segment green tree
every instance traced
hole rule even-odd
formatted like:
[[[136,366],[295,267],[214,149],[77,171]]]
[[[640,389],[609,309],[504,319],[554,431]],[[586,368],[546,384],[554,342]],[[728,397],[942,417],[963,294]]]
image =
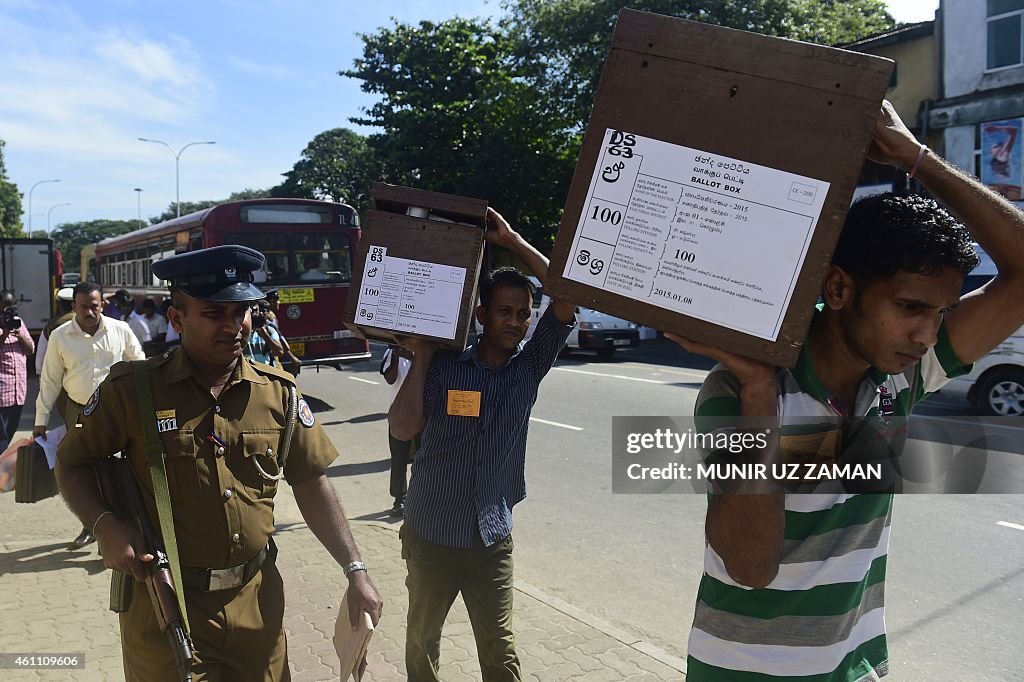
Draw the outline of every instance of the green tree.
[[[316,135],[303,151],[301,158],[290,171],[284,173],[285,181],[270,190],[271,196],[317,199],[348,203],[360,211],[369,206],[369,193],[372,183],[380,177],[379,166],[366,138],[347,128],[335,128]]]
[[[228,198],[220,200],[204,200],[193,202],[181,202],[181,216],[209,208],[223,203],[258,198],[266,198],[271,196],[269,189],[247,189],[232,193]],[[172,202],[160,215],[148,218],[151,225],[175,218],[177,214],[177,206],[176,202]]]
[[[78,271],[81,248],[89,244],[94,244],[106,238],[130,232],[138,227],[136,220],[115,220],[102,219],[96,220],[60,224],[53,230],[52,237],[56,247],[62,251],[66,271]]]
[[[619,10],[625,7],[770,35],[826,44],[844,43],[894,27],[896,23],[887,12],[883,0],[727,0],[644,0],[629,2],[618,0],[505,0],[504,6],[508,13],[503,25],[517,45],[516,54],[532,75],[533,82],[554,102],[559,102],[564,114],[580,128],[585,126],[591,111],[601,71]]]
[[[0,237],[19,237],[24,236],[20,218],[22,212],[21,197],[16,184],[8,180],[3,151],[6,142],[0,138]]]
[[[457,18],[439,23],[423,22],[416,26],[398,23],[363,38],[364,55],[340,75],[361,79],[363,91],[380,96],[380,100],[352,122],[380,129],[368,142],[377,159],[381,179],[426,189],[486,199],[540,246],[551,239],[573,169],[573,134],[527,78],[528,73],[513,60],[512,43],[505,32],[482,20]]]

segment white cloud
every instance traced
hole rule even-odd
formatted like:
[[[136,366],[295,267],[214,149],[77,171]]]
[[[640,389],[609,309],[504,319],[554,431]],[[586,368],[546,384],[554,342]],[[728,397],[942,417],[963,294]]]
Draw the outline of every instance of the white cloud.
[[[235,55],[230,55],[226,57],[228,65],[237,70],[244,73],[264,78],[283,79],[287,78],[291,76],[291,71],[287,68],[283,66],[275,64],[265,64],[246,58]]]
[[[166,125],[185,126],[197,119],[214,86],[204,76],[187,43],[179,38],[156,40],[134,36],[127,30],[83,25],[79,18],[65,13],[56,14],[44,29],[22,24],[0,12],[0,34],[15,37],[0,44],[0,93],[0,133],[12,148],[19,147],[37,153],[86,158],[110,157],[112,140],[123,141],[122,147],[138,135]]]

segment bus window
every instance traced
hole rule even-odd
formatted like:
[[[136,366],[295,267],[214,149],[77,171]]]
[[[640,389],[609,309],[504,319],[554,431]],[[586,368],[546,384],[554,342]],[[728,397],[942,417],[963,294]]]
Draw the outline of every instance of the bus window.
[[[348,237],[340,233],[312,232],[310,233],[293,233],[292,238],[295,272],[300,281],[333,281],[349,282],[351,278],[351,263]]]
[[[302,224],[306,223],[317,224],[329,224],[331,220],[331,207],[327,206],[319,207],[315,206],[269,205],[258,205],[242,206],[240,215],[242,223],[259,224]]]
[[[281,284],[286,282],[288,278],[287,239],[285,234],[265,232],[230,233],[225,239],[225,243],[231,243],[250,247],[263,253],[266,259],[263,269],[253,273],[255,283],[274,284]]]

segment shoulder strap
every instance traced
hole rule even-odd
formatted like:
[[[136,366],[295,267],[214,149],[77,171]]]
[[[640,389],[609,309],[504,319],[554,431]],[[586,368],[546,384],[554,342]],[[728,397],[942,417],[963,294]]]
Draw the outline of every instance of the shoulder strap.
[[[136,387],[137,399],[144,435],[145,449],[149,463],[160,530],[175,586],[178,605],[186,633],[190,631],[182,581],[171,504],[164,460],[164,450],[157,430],[155,410],[153,404],[152,389],[146,360],[131,361]]]

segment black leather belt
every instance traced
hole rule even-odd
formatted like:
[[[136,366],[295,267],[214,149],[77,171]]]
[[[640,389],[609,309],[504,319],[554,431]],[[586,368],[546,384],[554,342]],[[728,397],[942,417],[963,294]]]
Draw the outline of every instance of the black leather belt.
[[[277,555],[277,548],[272,539],[268,543],[256,556],[242,564],[232,567],[221,569],[213,569],[181,567],[182,580],[186,589],[206,592],[237,588],[244,586],[258,573],[267,560],[274,561]]]

